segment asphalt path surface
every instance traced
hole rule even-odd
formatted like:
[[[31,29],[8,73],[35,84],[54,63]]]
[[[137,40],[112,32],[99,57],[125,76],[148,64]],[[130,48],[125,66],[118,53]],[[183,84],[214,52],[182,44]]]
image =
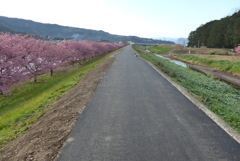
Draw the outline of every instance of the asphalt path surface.
[[[143,60],[134,56],[135,52],[130,46],[126,46],[120,53],[116,55],[116,61],[110,68],[97,89],[91,101],[81,115],[69,137],[68,142],[64,147],[57,160],[60,161],[162,161],[227,161],[240,161],[240,145],[227,134],[207,116],[193,104],[165,79],[148,64]]]

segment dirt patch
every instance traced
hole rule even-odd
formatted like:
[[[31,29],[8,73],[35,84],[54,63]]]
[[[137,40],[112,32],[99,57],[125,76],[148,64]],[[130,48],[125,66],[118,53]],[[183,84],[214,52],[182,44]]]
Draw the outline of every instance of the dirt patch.
[[[224,55],[226,54],[231,55],[235,55],[235,51],[234,53],[233,51],[229,49],[225,49],[211,48],[185,48],[183,49],[174,49],[168,52],[167,54],[206,54],[208,55],[213,54],[222,55],[220,54]]]
[[[201,58],[204,58],[214,60],[226,60],[234,62],[240,62],[240,56],[229,56],[215,55],[207,55],[195,54],[197,55],[193,55]]]
[[[240,77],[234,76],[230,74],[220,71],[216,70],[212,68],[207,67],[198,65],[189,65],[191,69],[192,69],[199,72],[209,75],[213,76],[213,77],[224,81],[229,83],[233,85],[237,88],[240,89]]]
[[[77,119],[80,115],[90,100],[94,92],[102,78],[105,74],[108,68],[111,66],[115,59],[114,57],[111,57],[108,59],[98,67],[92,71],[85,75],[81,82],[64,95],[62,98],[57,101],[47,113],[22,136],[6,145],[0,153],[0,161],[28,161],[32,160],[43,161],[48,161],[53,160],[57,156],[58,152],[67,138]]]

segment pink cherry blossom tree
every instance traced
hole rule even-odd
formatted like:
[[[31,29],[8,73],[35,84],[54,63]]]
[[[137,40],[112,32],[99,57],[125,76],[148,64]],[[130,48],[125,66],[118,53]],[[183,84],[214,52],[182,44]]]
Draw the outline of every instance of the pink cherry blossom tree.
[[[239,46],[235,48],[236,53],[240,55],[240,44]]]
[[[83,41],[65,41],[60,43],[52,42],[47,42],[40,40],[34,38],[27,35],[20,35],[2,34],[0,37],[0,95],[9,92],[12,87],[20,82],[28,80],[33,78],[36,82],[39,75],[48,73],[53,74],[53,70],[61,66],[66,65],[73,64],[77,62],[81,63],[82,62],[97,56],[103,55],[109,52],[117,49],[123,47],[123,44],[116,44],[99,42]]]
[[[0,94],[8,92],[9,88],[11,85],[23,80],[24,78],[23,74],[21,73],[24,73],[22,66],[23,48],[19,44],[25,37],[17,35],[13,36],[9,34],[5,34],[0,36]]]

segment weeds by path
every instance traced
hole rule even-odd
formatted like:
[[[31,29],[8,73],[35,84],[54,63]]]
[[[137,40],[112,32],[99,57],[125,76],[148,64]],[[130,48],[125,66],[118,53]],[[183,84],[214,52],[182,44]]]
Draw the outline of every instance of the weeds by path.
[[[160,69],[172,78],[176,82],[181,85],[194,95],[198,100],[204,104],[211,110],[219,116],[232,127],[240,133],[240,91],[225,83],[202,74],[191,70],[191,69],[181,67],[165,59],[160,58],[150,53],[145,52],[141,47],[137,46],[133,46],[143,58],[151,62]]]

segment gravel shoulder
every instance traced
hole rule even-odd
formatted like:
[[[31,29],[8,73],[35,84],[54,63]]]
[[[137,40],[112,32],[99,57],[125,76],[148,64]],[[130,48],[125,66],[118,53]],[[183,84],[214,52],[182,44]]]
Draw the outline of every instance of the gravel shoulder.
[[[111,66],[115,59],[115,57],[110,57],[108,59],[95,69],[87,74],[85,76],[80,82],[80,83],[73,88],[68,92],[60,99],[54,103],[50,110],[35,124],[23,135],[15,140],[6,145],[0,153],[0,160],[5,161],[18,161],[22,160],[26,161],[35,160],[54,160],[67,137],[74,125],[76,121],[90,100],[93,94],[99,83],[103,77],[106,73],[108,68]]]

